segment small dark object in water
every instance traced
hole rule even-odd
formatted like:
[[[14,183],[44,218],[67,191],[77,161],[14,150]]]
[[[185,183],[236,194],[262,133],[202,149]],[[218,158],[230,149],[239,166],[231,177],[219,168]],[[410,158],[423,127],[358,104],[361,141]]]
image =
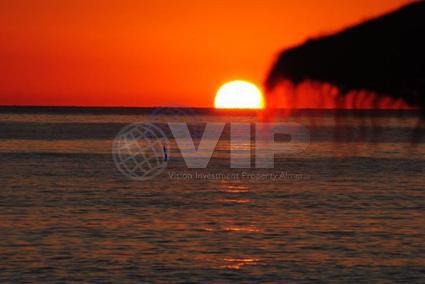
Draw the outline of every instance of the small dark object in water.
[[[168,161],[168,154],[167,149],[164,145],[163,147],[164,159],[164,161]]]

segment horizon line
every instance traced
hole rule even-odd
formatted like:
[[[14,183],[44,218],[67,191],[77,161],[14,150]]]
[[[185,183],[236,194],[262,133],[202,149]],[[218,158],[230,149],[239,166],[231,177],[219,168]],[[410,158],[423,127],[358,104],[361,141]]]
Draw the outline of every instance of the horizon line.
[[[81,105],[0,105],[0,108],[90,108],[95,109],[93,108],[102,109],[100,108],[109,109],[116,108],[137,109],[143,109],[166,108],[177,108],[208,109],[212,109],[222,111],[257,111],[255,112],[270,110],[291,110],[295,111],[300,110],[378,110],[385,111],[383,110],[392,111],[420,111],[419,108],[359,108],[315,108],[266,108],[262,109],[238,108],[221,108],[209,107],[187,106],[171,106],[167,105],[159,106],[117,106],[107,106],[87,105],[89,106]]]

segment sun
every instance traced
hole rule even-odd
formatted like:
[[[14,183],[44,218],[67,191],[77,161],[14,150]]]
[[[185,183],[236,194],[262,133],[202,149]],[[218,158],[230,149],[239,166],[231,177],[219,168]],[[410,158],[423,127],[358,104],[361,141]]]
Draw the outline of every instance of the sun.
[[[229,82],[220,87],[215,97],[215,108],[226,109],[260,109],[264,108],[264,101],[262,93],[259,88],[255,85],[249,82],[245,81],[238,80]]]

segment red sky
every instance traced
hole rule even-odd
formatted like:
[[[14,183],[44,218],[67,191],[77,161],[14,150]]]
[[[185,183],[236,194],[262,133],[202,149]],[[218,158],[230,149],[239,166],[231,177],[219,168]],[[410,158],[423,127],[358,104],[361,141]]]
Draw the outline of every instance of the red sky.
[[[195,0],[119,0],[1,0],[0,5],[0,105],[66,105],[119,106],[156,106],[160,105],[212,107],[215,92],[222,83],[235,79],[245,79],[260,85],[278,52],[284,48],[300,43],[308,38],[330,33],[374,16],[380,15],[412,1],[402,0],[243,0],[203,1]]]

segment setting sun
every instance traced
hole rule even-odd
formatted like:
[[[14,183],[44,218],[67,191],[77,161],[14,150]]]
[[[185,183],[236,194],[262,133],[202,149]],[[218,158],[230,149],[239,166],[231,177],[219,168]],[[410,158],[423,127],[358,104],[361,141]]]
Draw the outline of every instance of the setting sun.
[[[221,108],[254,109],[260,109],[264,108],[264,101],[262,93],[258,87],[251,83],[244,81],[231,81],[221,86],[216,95],[215,100],[215,108]]]

